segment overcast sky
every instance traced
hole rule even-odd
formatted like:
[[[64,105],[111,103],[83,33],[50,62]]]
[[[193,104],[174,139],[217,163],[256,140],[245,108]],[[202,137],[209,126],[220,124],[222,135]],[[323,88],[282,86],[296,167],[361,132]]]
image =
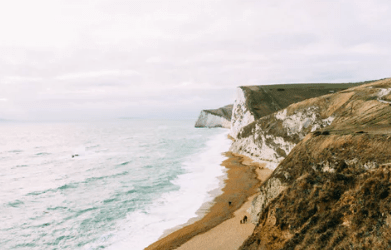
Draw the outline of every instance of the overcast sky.
[[[215,108],[234,102],[236,86],[302,82],[348,82],[391,77],[391,2],[387,0],[324,1],[308,0],[297,1],[229,0],[158,0],[154,1],[110,0],[13,0],[0,2],[0,118],[31,120],[87,119],[127,117],[144,117],[197,118],[200,109]]]

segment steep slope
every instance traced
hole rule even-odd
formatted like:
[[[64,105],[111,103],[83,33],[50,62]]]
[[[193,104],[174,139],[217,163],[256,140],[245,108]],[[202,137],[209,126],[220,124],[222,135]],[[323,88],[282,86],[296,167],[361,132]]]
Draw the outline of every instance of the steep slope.
[[[269,182],[280,183],[279,189],[273,193],[275,198],[264,205],[254,233],[244,244],[241,249],[387,249],[391,246],[389,242],[391,234],[391,217],[390,210],[391,202],[390,191],[391,171],[390,167],[391,161],[391,134],[335,134],[318,136],[311,134],[295,148],[276,170]]]
[[[353,108],[364,112],[366,106],[385,102],[378,96],[384,96],[388,94],[386,89],[382,88],[375,88],[373,84],[382,82],[381,80],[376,82],[363,85],[368,87],[356,87],[315,98],[308,99],[304,101],[293,104],[284,109],[270,115],[261,118],[239,129],[235,141],[232,145],[230,150],[235,153],[246,155],[256,161],[265,161],[269,163],[268,167],[274,169],[286,156],[298,142],[302,140],[307,133],[329,126],[337,116],[341,120],[340,123],[346,120],[345,125],[354,124],[357,122],[345,119],[354,118]],[[369,100],[364,99],[369,98]]]
[[[267,160],[278,166],[272,175],[260,188],[260,193],[253,202],[251,210],[253,222],[257,223],[254,233],[243,245],[241,249],[385,249],[391,247],[391,209],[390,183],[391,173],[391,79],[386,79],[290,105],[285,109],[260,119],[241,129],[232,147],[232,151],[247,155],[258,161]]]
[[[236,99],[234,103],[230,136],[236,138],[240,129],[245,126],[260,118],[271,114],[285,108],[290,105],[304,100],[340,91],[352,87],[361,85],[370,82],[361,82],[357,83],[331,84],[293,84],[275,85],[253,86],[246,86],[238,87]]]
[[[204,110],[202,110],[196,122],[195,127],[219,127],[230,128],[231,124],[231,120],[233,104],[230,105],[227,105],[218,109]]]

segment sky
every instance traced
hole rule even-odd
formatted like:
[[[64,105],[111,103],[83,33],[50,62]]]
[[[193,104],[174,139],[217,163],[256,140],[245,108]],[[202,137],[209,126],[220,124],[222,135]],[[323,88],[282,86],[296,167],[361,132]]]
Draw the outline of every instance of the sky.
[[[254,0],[100,0],[14,0],[0,2],[0,118],[20,120],[69,120],[133,118],[173,118],[196,119],[201,109],[217,108],[234,102],[237,86],[285,83],[348,82],[369,80],[390,77],[391,63],[391,2],[387,0],[324,1],[316,0],[286,0],[276,1]]]

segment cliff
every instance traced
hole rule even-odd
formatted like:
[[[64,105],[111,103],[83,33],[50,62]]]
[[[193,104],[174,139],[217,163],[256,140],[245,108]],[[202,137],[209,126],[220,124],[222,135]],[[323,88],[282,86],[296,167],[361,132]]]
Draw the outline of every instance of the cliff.
[[[228,105],[218,109],[204,110],[202,110],[195,124],[195,127],[217,127],[230,128],[231,126],[231,121],[232,111],[233,105]]]
[[[275,85],[253,86],[244,86],[238,87],[237,92],[236,99],[233,106],[233,113],[231,123],[231,129],[230,133],[233,138],[236,138],[241,128],[263,117],[285,108],[292,104],[308,99],[340,91],[352,87],[364,84],[369,82],[358,82],[360,83],[326,84],[328,83],[316,84],[291,84]]]
[[[236,140],[232,144],[231,151],[245,155],[258,162],[266,161],[271,168],[276,168],[272,175],[260,188],[259,193],[253,201],[251,209],[251,220],[256,226],[252,236],[242,245],[241,249],[372,249],[385,249],[391,247],[389,240],[391,235],[391,198],[389,194],[391,171],[391,79],[358,84],[354,87],[338,91],[292,104],[276,112],[272,110],[281,107],[276,97],[263,111],[254,104],[250,104],[249,94],[241,87],[239,98],[235,101],[232,121],[245,126],[232,126]]]

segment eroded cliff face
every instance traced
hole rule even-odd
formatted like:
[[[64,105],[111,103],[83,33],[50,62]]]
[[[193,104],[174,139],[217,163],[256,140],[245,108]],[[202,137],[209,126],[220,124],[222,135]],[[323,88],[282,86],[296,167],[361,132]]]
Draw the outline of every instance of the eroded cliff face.
[[[391,169],[391,79],[385,79],[290,105],[285,109],[257,120],[239,130],[237,137],[231,148],[233,152],[244,154],[257,161],[267,161],[277,167],[270,178],[261,186],[259,195],[254,199],[251,209],[252,221],[257,225],[252,236],[244,243],[241,249],[357,249],[372,248],[385,249],[391,246],[389,239],[391,235],[391,198],[390,193]]]
[[[216,115],[213,114],[203,110],[200,114],[198,119],[196,122],[195,127],[209,127],[207,128],[217,127],[230,128],[231,123],[230,120],[229,120],[224,117]]]
[[[382,97],[389,94],[385,88],[373,89],[371,83],[363,85],[369,87],[362,88],[359,86],[336,92],[318,97],[309,99],[296,103],[290,105],[286,108],[282,109],[277,112],[264,116],[245,126],[242,119],[241,126],[236,126],[236,130],[232,132],[234,127],[231,128],[231,133],[236,134],[235,140],[230,149],[232,152],[245,155],[255,161],[268,163],[267,167],[274,169],[305,136],[309,133],[326,127],[332,124],[336,117],[340,117],[340,119],[347,114],[349,108],[342,113],[342,109],[349,105],[351,112],[353,106],[362,105],[362,101],[358,100],[360,95],[370,96],[371,99],[377,99],[375,103],[386,102]],[[236,110],[234,105],[232,123],[234,124],[236,114]],[[349,98],[358,99],[348,104]],[[369,101],[364,105],[370,105]],[[238,103],[243,103],[243,101],[238,101]],[[246,100],[247,104],[250,101]]]
[[[241,128],[261,118],[276,112],[287,107],[292,104],[308,99],[340,91],[352,87],[364,84],[364,82],[359,83],[335,84],[296,84],[274,85],[252,86],[242,86],[237,89],[236,99],[234,103],[231,124],[231,128],[230,135],[234,138],[236,138]]]
[[[267,162],[267,167],[273,169],[285,158],[296,145],[308,133],[327,126],[331,124],[334,119],[332,115],[326,118],[321,117],[320,107],[315,104],[311,105],[290,109],[286,109],[260,119],[240,129],[236,139],[231,146],[230,151],[250,157],[253,160],[259,162]]]
[[[231,121],[231,126],[230,135],[235,139],[240,129],[244,126],[251,123],[255,120],[255,116],[253,112],[251,112],[250,105],[247,103],[249,99],[246,96],[245,88],[241,87],[238,87],[235,101],[233,105],[233,111]]]
[[[218,109],[206,110],[202,110],[195,124],[195,127],[206,127],[210,128],[215,127],[231,128],[231,121],[232,111],[233,105],[228,105]]]

